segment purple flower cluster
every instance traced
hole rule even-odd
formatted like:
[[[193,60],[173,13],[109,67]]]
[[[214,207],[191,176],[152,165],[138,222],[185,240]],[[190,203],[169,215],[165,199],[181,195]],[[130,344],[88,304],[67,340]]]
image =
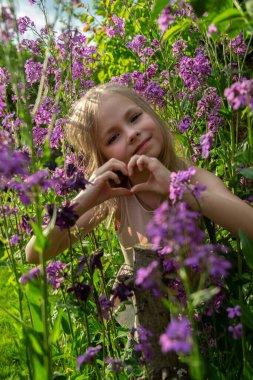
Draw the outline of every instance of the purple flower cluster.
[[[227,276],[227,271],[232,265],[224,257],[216,254],[220,252],[227,252],[224,247],[203,244],[202,241],[205,236],[204,232],[198,228],[198,223],[199,213],[188,209],[187,205],[183,202],[170,206],[167,202],[163,202],[160,207],[156,210],[153,218],[147,226],[147,233],[151,240],[154,250],[158,252],[165,260],[173,260],[174,267],[176,262],[189,266],[194,271],[208,273],[210,277],[223,276]]]
[[[23,153],[16,150],[13,150],[7,146],[1,145],[0,148],[0,171],[1,187],[6,184],[6,180],[12,179],[15,175],[25,175],[28,173],[27,172],[26,168],[28,164],[28,160],[27,155]]]
[[[141,351],[142,354],[145,360],[147,361],[152,358],[153,355],[152,350],[152,344],[150,343],[150,339],[153,335],[153,333],[142,325],[139,325],[136,330],[138,335],[138,344],[135,345],[134,348],[135,351]]]
[[[206,84],[211,72],[211,68],[210,63],[206,57],[200,52],[195,58],[191,58],[188,56],[183,56],[176,66],[176,70],[178,71],[179,77],[183,79],[184,84],[190,96],[193,96],[199,93]]]
[[[165,32],[167,30],[168,26],[174,23],[175,18],[176,18],[175,14],[173,14],[173,10],[171,4],[170,6],[170,2],[163,10],[161,13],[160,17],[157,20],[157,22],[160,27],[161,32]]]
[[[118,373],[122,371],[124,371],[123,370],[125,366],[124,362],[120,359],[111,358],[107,358],[103,360],[105,361],[104,362],[109,364],[109,366],[108,366],[114,373]]]
[[[36,113],[35,117],[35,121],[37,125],[50,124],[52,117],[55,114],[59,114],[60,112],[59,106],[58,106],[54,103],[53,99],[48,98],[47,97],[39,107]]]
[[[107,299],[106,296],[107,295],[103,295],[99,297],[98,302],[99,300],[99,305],[104,319],[108,321],[109,319],[109,313],[112,309],[113,303],[112,301]]]
[[[243,108],[247,106],[251,109],[253,109],[253,80],[243,79],[242,80],[235,83],[229,88],[225,89],[224,94],[226,98],[227,98],[231,105],[234,110],[238,110],[239,108]]]
[[[60,229],[66,229],[74,226],[76,222],[79,217],[75,210],[74,211],[76,204],[74,204],[70,206],[66,205],[60,209],[61,208],[57,208],[56,213],[56,225],[60,227]],[[47,207],[48,213],[50,218],[52,218],[54,210],[54,205],[48,205]]]
[[[228,313],[228,318],[232,319],[238,316],[239,318],[241,315],[240,305],[236,305],[236,306],[232,308],[233,307],[229,307],[226,309]]]
[[[192,333],[192,329],[191,325],[189,321],[186,317],[182,317],[178,320],[172,319],[167,328],[164,334],[160,335],[160,343],[163,354],[172,351],[176,352],[178,354],[182,354],[186,355],[190,353],[193,347]]]
[[[183,202],[175,204],[174,206],[170,206],[166,200],[155,212],[153,219],[150,222],[147,227],[147,232],[152,241],[153,249],[162,255],[171,254],[178,257],[183,246],[189,246],[194,245],[200,242],[204,236],[204,233],[198,229],[197,225],[198,223],[199,213],[188,209],[187,205]]]
[[[81,366],[85,364],[90,364],[94,362],[98,353],[102,348],[102,347],[103,346],[99,345],[95,347],[88,347],[87,351],[83,354],[78,357],[77,358],[77,370],[80,370]]]
[[[128,47],[132,50],[136,52],[140,58],[143,54],[143,50],[146,45],[146,38],[142,35],[136,35],[133,40],[129,43],[128,43],[127,47]]]
[[[185,51],[187,48],[187,46],[184,40],[182,39],[179,40],[172,44],[172,52],[173,56],[178,58],[182,56],[182,55]]]
[[[179,121],[177,125],[178,130],[182,133],[183,133],[187,130],[189,129],[192,124],[192,121],[189,115],[185,115],[182,120]]]
[[[57,261],[49,263],[46,269],[47,277],[47,282],[51,284],[52,284],[53,290],[55,290],[59,288],[64,281],[64,272],[66,268],[66,264],[61,262],[58,259]]]
[[[42,273],[40,267],[34,267],[27,273],[22,275],[20,279],[20,283],[23,285],[26,285],[27,283],[27,282],[31,281],[40,277]]]
[[[241,32],[237,37],[231,40],[231,46],[234,53],[240,56],[242,56],[246,53],[247,47],[246,43],[244,42],[243,35]]]
[[[199,199],[202,191],[206,190],[206,186],[200,186],[198,182],[191,184],[191,179],[196,173],[196,169],[193,167],[189,167],[188,170],[175,172],[172,172],[170,177],[169,196],[169,197],[174,205],[177,201],[181,201],[186,190],[188,189],[189,192],[197,199]]]
[[[119,36],[123,37],[125,28],[125,20],[124,18],[120,18],[118,17],[114,14],[111,19],[113,24],[114,25],[108,25],[106,29],[106,34],[110,37],[114,37],[117,35],[121,35]]]
[[[20,34],[24,34],[29,27],[35,28],[35,25],[33,21],[32,22],[28,16],[24,16],[17,19],[17,23],[19,32]]]
[[[20,199],[23,204],[27,205],[31,203],[33,199],[33,195],[35,188],[38,189],[42,190],[45,192],[50,188],[54,188],[54,184],[51,180],[47,178],[48,174],[48,170],[43,170],[35,173],[29,176],[25,177],[23,182],[19,182],[11,181],[9,187],[17,191],[18,195]]]
[[[154,261],[147,267],[138,269],[137,274],[136,272],[135,284],[140,287],[147,290],[148,289],[152,290],[154,296],[160,296],[161,292],[157,284],[157,275],[158,277],[157,269],[159,264],[158,261]]]
[[[228,331],[232,334],[232,338],[235,340],[239,339],[243,334],[242,328],[242,324],[240,323],[235,326],[230,326],[228,327]]]
[[[239,339],[243,334],[242,328],[242,324],[240,322],[239,324],[232,326],[228,326],[228,331],[232,334],[232,338],[235,340]],[[233,319],[241,316],[241,309],[240,305],[236,305],[235,307],[229,307],[226,309],[228,313],[228,317],[229,319]]]
[[[34,59],[33,58],[29,58],[26,62],[24,68],[25,66],[26,79],[28,83],[33,84],[40,81],[41,79],[43,68],[43,64],[39,62],[34,61]]]

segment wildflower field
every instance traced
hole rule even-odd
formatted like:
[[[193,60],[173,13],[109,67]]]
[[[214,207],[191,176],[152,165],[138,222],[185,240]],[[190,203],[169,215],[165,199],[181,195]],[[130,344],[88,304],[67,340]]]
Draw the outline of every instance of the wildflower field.
[[[151,293],[175,316],[157,340],[162,356],[174,352],[179,360],[178,374],[167,379],[253,380],[253,242],[242,230],[237,238],[204,217],[200,227],[197,213],[189,210],[181,200],[184,189],[189,186],[195,165],[207,169],[220,177],[230,190],[246,202],[253,206],[253,0],[227,0],[157,1],[149,0],[75,0],[55,1],[55,20],[50,16],[46,0],[19,0],[27,5],[27,16],[18,17],[19,2],[8,0],[0,8],[0,184],[1,191],[0,220],[1,231],[0,240],[0,379],[54,380],[115,379],[158,379],[151,371],[149,365],[153,352],[151,341],[152,331],[142,324],[133,332],[122,326],[116,321],[113,306],[116,295],[122,300],[121,309],[128,305],[135,289]],[[174,133],[179,152],[193,162],[189,170],[172,174],[167,201],[158,209],[147,231],[153,243],[154,261],[137,272],[133,287],[123,283],[114,288],[115,277],[124,260],[115,233],[113,220],[104,222],[92,233],[84,237],[52,261],[45,261],[43,253],[48,244],[47,236],[54,225],[70,230],[76,219],[69,202],[88,183],[85,174],[85,157],[73,151],[64,137],[64,127],[70,107],[92,86],[111,81],[129,86],[148,100]],[[26,261],[25,247],[32,235],[36,234],[36,247],[40,256],[40,266],[29,265]],[[38,27],[36,19],[29,18],[29,9],[44,17],[44,27]],[[163,268],[162,289],[155,273],[159,265]],[[196,186],[192,190],[197,198],[202,189]],[[190,280],[194,274],[198,276],[197,286]]]

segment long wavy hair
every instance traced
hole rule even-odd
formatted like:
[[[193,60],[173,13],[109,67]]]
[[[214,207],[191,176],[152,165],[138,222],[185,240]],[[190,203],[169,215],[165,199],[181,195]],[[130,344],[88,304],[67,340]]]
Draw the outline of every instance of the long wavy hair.
[[[97,143],[98,129],[98,122],[100,109],[100,105],[104,98],[109,96],[116,95],[124,96],[133,102],[145,112],[151,116],[160,130],[163,137],[163,145],[159,159],[163,165],[171,171],[176,171],[184,169],[188,166],[185,160],[181,158],[176,154],[174,137],[167,124],[152,108],[145,99],[129,88],[115,83],[105,83],[97,86],[91,89],[79,100],[71,108],[66,125],[65,130],[66,136],[69,142],[79,154],[83,157],[87,178],[89,178],[94,171],[106,162],[106,160],[101,153]],[[106,205],[99,208],[104,212],[107,208]],[[108,207],[108,202],[104,202],[106,203]]]

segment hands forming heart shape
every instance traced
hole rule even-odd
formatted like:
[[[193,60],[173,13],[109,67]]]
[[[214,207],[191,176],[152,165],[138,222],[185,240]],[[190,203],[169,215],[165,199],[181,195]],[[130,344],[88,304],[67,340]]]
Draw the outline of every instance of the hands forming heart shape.
[[[114,180],[109,180],[109,183],[112,188],[128,188],[130,183],[134,183],[130,189],[131,193],[134,193],[142,191],[152,191],[159,194],[164,195],[168,194],[169,183],[170,177],[170,172],[157,158],[140,155],[142,156],[134,155],[130,160],[127,166],[128,176],[124,175],[120,170],[113,171],[118,177],[120,183],[116,184]],[[140,179],[136,182],[132,181],[132,179],[137,177]]]

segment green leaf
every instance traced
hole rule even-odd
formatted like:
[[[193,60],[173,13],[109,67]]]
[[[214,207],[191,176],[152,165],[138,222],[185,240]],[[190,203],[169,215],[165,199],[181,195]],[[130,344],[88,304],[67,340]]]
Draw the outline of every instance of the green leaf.
[[[33,380],[37,380],[46,379],[48,378],[47,369],[39,360],[34,354],[33,356],[34,372],[34,376]]]
[[[245,177],[251,179],[253,179],[253,169],[251,168],[243,168],[245,169],[240,169],[239,172]]]
[[[61,309],[59,309],[57,316],[54,323],[51,335],[51,342],[54,344],[58,339],[61,334],[62,329],[62,325],[61,320],[62,320],[63,310]]]
[[[30,303],[30,308],[32,317],[33,327],[35,331],[39,332],[43,332],[43,326],[41,313],[41,309],[39,306],[32,303]]]
[[[206,11],[209,14],[217,14],[221,12],[223,10],[227,8],[232,7],[232,0],[210,0],[206,1],[200,0],[191,0],[190,3],[192,6],[196,15],[199,17],[203,15]]]
[[[200,290],[191,294],[190,298],[192,299],[192,303],[194,307],[195,307],[208,301],[214,296],[220,292],[220,288],[218,287],[211,287],[209,288]]]
[[[252,380],[253,378],[253,369],[249,362],[247,361],[245,361],[243,369],[243,380]]]
[[[242,313],[241,318],[243,324],[246,325],[249,329],[253,330],[253,313],[249,307],[243,304],[240,304],[241,312]]]
[[[40,343],[41,339],[41,337],[37,336],[33,331],[29,331],[28,336],[28,337],[35,352],[40,355],[43,355],[43,348]]]
[[[163,42],[168,40],[169,41],[175,36],[181,32],[185,29],[190,25],[190,21],[189,19],[185,19],[184,21],[172,27],[168,30],[165,33],[163,37]]]
[[[71,334],[70,323],[69,325],[68,315],[67,317],[66,313],[63,312],[62,315],[61,321],[62,327],[65,333],[65,334],[69,335]]]
[[[179,308],[176,306],[171,302],[168,299],[164,298],[162,300],[163,303],[166,307],[171,313],[179,313]]]
[[[42,296],[42,291],[39,283],[35,283],[34,280],[33,281],[29,281],[25,286],[25,290],[29,303],[32,303],[36,305],[40,305],[41,304]]]
[[[151,16],[151,21],[153,21],[158,18],[158,17],[163,9],[168,5],[169,1],[167,0],[156,0],[154,6]]]
[[[249,238],[247,234],[245,232],[241,231],[239,231],[239,236],[241,241],[242,247],[242,251],[245,259],[249,267],[253,270],[253,240]]]
[[[221,23],[237,19],[243,19],[243,13],[242,13],[238,10],[234,8],[230,8],[220,14],[213,19],[212,23],[216,25],[217,25],[220,23]]]
[[[47,238],[43,233],[40,227],[35,223],[31,222],[32,227],[34,232],[34,234],[36,237],[36,239],[34,245],[35,250],[41,253],[44,251],[48,244],[48,240]]]

